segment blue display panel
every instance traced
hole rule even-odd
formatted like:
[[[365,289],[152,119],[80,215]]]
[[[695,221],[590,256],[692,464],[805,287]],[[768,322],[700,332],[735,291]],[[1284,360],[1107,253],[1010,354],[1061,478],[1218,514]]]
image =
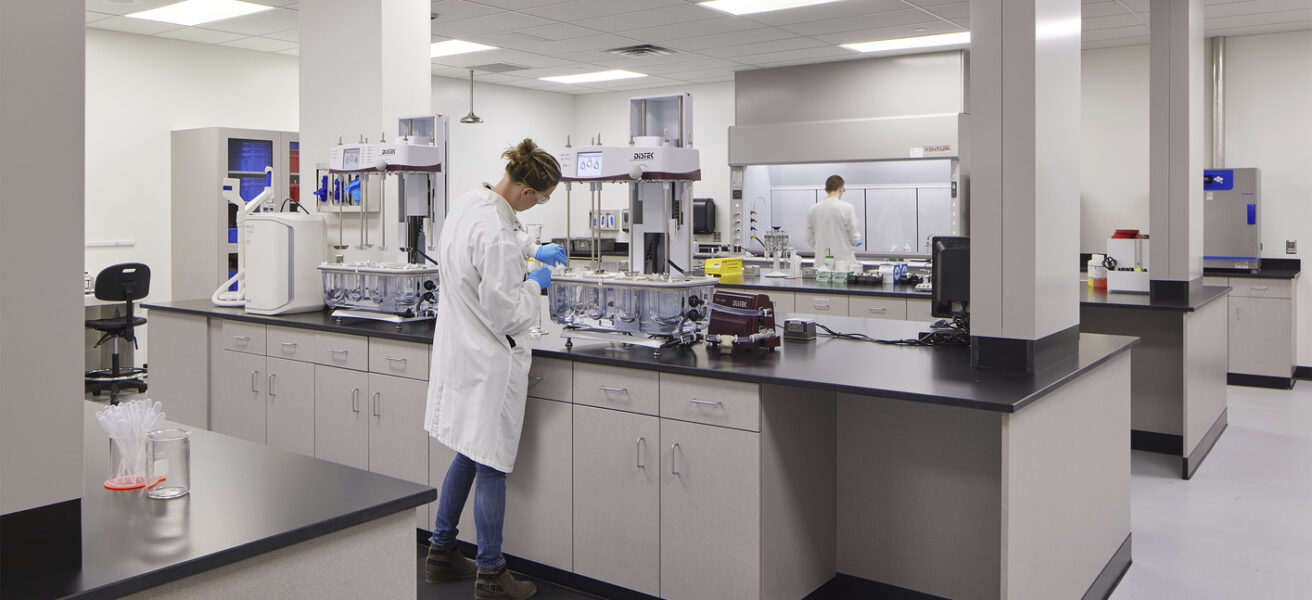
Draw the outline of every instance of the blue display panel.
[[[1216,169],[1214,170],[1205,170],[1204,175],[1204,190],[1214,190],[1218,191],[1225,190],[1230,190],[1234,188],[1234,171],[1227,169]]]
[[[228,171],[233,172],[263,172],[265,168],[273,165],[274,152],[272,140],[258,140],[231,138],[228,142]]]

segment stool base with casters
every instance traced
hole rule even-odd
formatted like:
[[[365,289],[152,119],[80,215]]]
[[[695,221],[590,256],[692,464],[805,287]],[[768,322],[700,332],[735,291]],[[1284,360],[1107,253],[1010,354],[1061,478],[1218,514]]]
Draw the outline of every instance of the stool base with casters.
[[[97,397],[105,390],[109,391],[111,404],[117,404],[120,390],[132,388],[143,394],[147,390],[146,369],[120,365],[119,339],[136,343],[135,328],[148,322],[145,318],[134,316],[134,301],[142,299],[148,294],[150,271],[146,265],[138,263],[126,263],[108,267],[99,273],[96,280],[95,295],[99,300],[125,301],[125,316],[86,320],[86,327],[103,333],[96,347],[112,340],[114,344],[110,369],[99,369],[85,372],[85,389]]]

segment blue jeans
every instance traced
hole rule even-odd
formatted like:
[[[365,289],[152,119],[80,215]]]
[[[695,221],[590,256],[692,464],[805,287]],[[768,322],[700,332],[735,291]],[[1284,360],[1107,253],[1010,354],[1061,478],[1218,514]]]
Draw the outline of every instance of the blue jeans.
[[[439,546],[446,546],[457,538],[459,521],[471,488],[477,479],[474,514],[478,548],[476,562],[479,569],[494,570],[505,564],[502,548],[506,490],[506,474],[490,467],[475,462],[462,454],[457,454],[446,475],[441,489],[435,527],[429,543]]]

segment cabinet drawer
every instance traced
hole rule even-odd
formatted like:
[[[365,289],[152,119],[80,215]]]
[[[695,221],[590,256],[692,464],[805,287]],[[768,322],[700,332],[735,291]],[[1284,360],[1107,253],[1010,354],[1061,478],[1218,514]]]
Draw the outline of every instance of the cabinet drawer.
[[[312,362],[314,355],[314,332],[309,330],[274,326],[268,326],[266,332],[266,356],[308,362]]]
[[[533,358],[529,373],[528,388],[528,395],[534,397],[565,402],[571,402],[573,397],[573,363],[569,361],[541,358]]]
[[[848,296],[835,294],[820,294],[797,292],[795,296],[795,311],[801,313],[848,315],[849,303]]]
[[[785,316],[796,311],[795,303],[796,299],[794,294],[790,292],[772,292],[768,294],[773,304],[777,322],[781,322]]]
[[[662,373],[659,378],[660,384],[660,417],[759,432],[760,418],[759,385],[750,383],[734,382],[702,377],[694,377]]]
[[[573,371],[574,402],[598,407],[652,415],[659,415],[658,374],[651,371],[598,365],[583,363],[575,363]]]
[[[431,345],[377,338],[368,338],[369,348],[369,372],[422,380],[427,380],[429,376],[429,360]]]
[[[930,300],[917,298],[908,298],[906,301],[906,320],[912,321],[929,322],[933,322],[938,319],[932,315],[932,304]]]
[[[319,364],[362,371],[368,370],[368,338],[363,336],[317,332],[314,335],[314,362]]]
[[[266,346],[266,327],[262,324],[249,323],[224,319],[222,323],[223,338],[222,343],[224,349],[253,354],[264,355]]]
[[[1291,288],[1292,280],[1254,279],[1241,278],[1229,278],[1232,289],[1231,295],[1243,297],[1262,298],[1280,298],[1287,299],[1291,297]]]
[[[904,320],[907,318],[907,307],[906,302],[903,298],[857,296],[849,299],[849,316],[858,317]]]

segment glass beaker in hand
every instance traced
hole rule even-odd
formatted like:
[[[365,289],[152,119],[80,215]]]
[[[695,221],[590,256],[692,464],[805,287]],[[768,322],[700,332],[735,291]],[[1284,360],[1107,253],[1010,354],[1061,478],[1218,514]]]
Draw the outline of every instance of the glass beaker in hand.
[[[542,313],[549,309],[548,303],[541,303],[539,306],[539,311],[537,324],[530,328],[529,334],[535,336],[542,336],[548,333],[542,326],[543,322],[543,317]],[[540,247],[542,240],[542,224],[529,224],[525,226],[533,231],[535,241]],[[546,266],[534,257],[528,257],[528,271],[531,272],[542,266]]]
[[[147,496],[156,499],[171,499],[188,495],[190,486],[189,467],[189,442],[190,432],[180,428],[150,431],[146,437],[147,472],[146,477],[147,481],[159,481],[147,490]]]

